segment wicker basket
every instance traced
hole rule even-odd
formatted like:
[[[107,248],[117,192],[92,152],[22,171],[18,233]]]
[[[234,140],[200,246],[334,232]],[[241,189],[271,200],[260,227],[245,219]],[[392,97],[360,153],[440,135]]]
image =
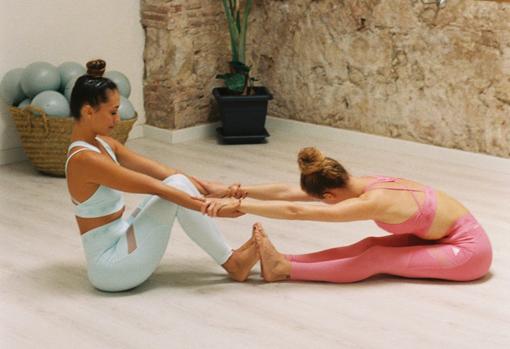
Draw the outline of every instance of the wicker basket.
[[[41,110],[32,106],[28,106],[22,109],[11,106],[10,111],[15,122],[24,150],[34,167],[42,173],[54,176],[65,177],[65,164],[68,146],[70,145],[70,139],[74,121],[74,117],[60,117],[48,116]],[[122,143],[126,142],[129,133],[133,125],[136,121],[136,116],[130,119],[120,121],[109,135]]]

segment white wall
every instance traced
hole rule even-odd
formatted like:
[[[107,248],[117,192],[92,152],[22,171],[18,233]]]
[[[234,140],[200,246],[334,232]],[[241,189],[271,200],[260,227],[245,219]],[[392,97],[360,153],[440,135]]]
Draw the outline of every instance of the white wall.
[[[0,80],[7,71],[14,68],[23,67],[35,61],[47,61],[57,66],[64,61],[76,61],[83,64],[90,59],[99,58],[106,60],[108,69],[121,71],[129,77],[132,87],[130,100],[139,114],[138,124],[144,123],[143,94],[143,66],[144,33],[140,21],[140,0],[0,0]],[[24,156],[15,127],[8,112],[8,106],[0,100],[0,164],[22,160]]]

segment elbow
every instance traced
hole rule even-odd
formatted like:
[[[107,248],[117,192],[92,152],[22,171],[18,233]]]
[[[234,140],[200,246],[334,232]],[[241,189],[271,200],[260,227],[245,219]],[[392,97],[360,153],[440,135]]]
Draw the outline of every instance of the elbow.
[[[288,219],[293,220],[301,220],[305,219],[305,213],[303,208],[295,204],[289,204],[286,209],[286,215]]]

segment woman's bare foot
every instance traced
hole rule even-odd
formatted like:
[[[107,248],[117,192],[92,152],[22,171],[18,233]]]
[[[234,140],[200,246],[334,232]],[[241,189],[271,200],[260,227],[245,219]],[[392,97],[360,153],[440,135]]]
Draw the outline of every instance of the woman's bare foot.
[[[261,224],[262,223],[256,223],[254,224],[252,230],[252,238],[255,242],[256,240],[256,234],[262,235],[263,237],[267,238],[267,236]],[[260,276],[263,277],[264,273],[264,267],[262,263],[260,263]],[[258,249],[259,256],[260,258],[260,252]]]
[[[253,266],[257,263],[259,259],[259,255],[255,241],[253,235],[252,238],[246,242],[238,249],[233,251],[233,253],[231,256],[223,266],[227,271],[232,279],[236,281],[243,282],[247,279]]]
[[[291,264],[283,255],[278,252],[265,233],[261,225],[259,224],[254,224],[255,236],[261,260],[262,275],[264,280],[268,282],[279,281],[288,279],[290,276]]]
[[[261,235],[262,237],[267,238],[269,238],[268,237],[264,230],[262,226],[262,224],[257,222],[258,223],[255,223],[253,227],[253,231],[252,236],[255,236],[255,233],[257,233]]]
[[[251,247],[255,242],[255,238],[253,234],[251,235],[253,236],[242,245],[238,248],[234,250],[239,252]]]

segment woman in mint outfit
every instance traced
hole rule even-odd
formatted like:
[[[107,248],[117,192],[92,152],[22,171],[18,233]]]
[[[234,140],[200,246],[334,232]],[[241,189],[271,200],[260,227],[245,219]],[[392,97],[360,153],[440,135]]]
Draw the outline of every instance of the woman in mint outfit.
[[[221,234],[210,218],[200,214],[201,201],[195,198],[208,193],[194,180],[174,169],[136,154],[108,135],[119,120],[118,112],[120,97],[117,87],[111,80],[102,77],[106,63],[100,59],[87,63],[88,73],[77,80],[71,95],[71,113],[76,120],[73,130],[66,165],[66,174],[68,189],[75,206],[75,213],[87,261],[88,276],[91,283],[100,290],[116,292],[134,288],[149,278],[159,264],[165,252],[174,220],[178,220],[186,234],[226,270],[231,278],[237,281],[244,281],[258,258],[255,242],[251,238],[239,250],[232,250],[224,240]],[[124,204],[122,192],[149,194],[128,217],[124,217]],[[236,217],[242,214],[233,210],[223,210],[222,217]]]

